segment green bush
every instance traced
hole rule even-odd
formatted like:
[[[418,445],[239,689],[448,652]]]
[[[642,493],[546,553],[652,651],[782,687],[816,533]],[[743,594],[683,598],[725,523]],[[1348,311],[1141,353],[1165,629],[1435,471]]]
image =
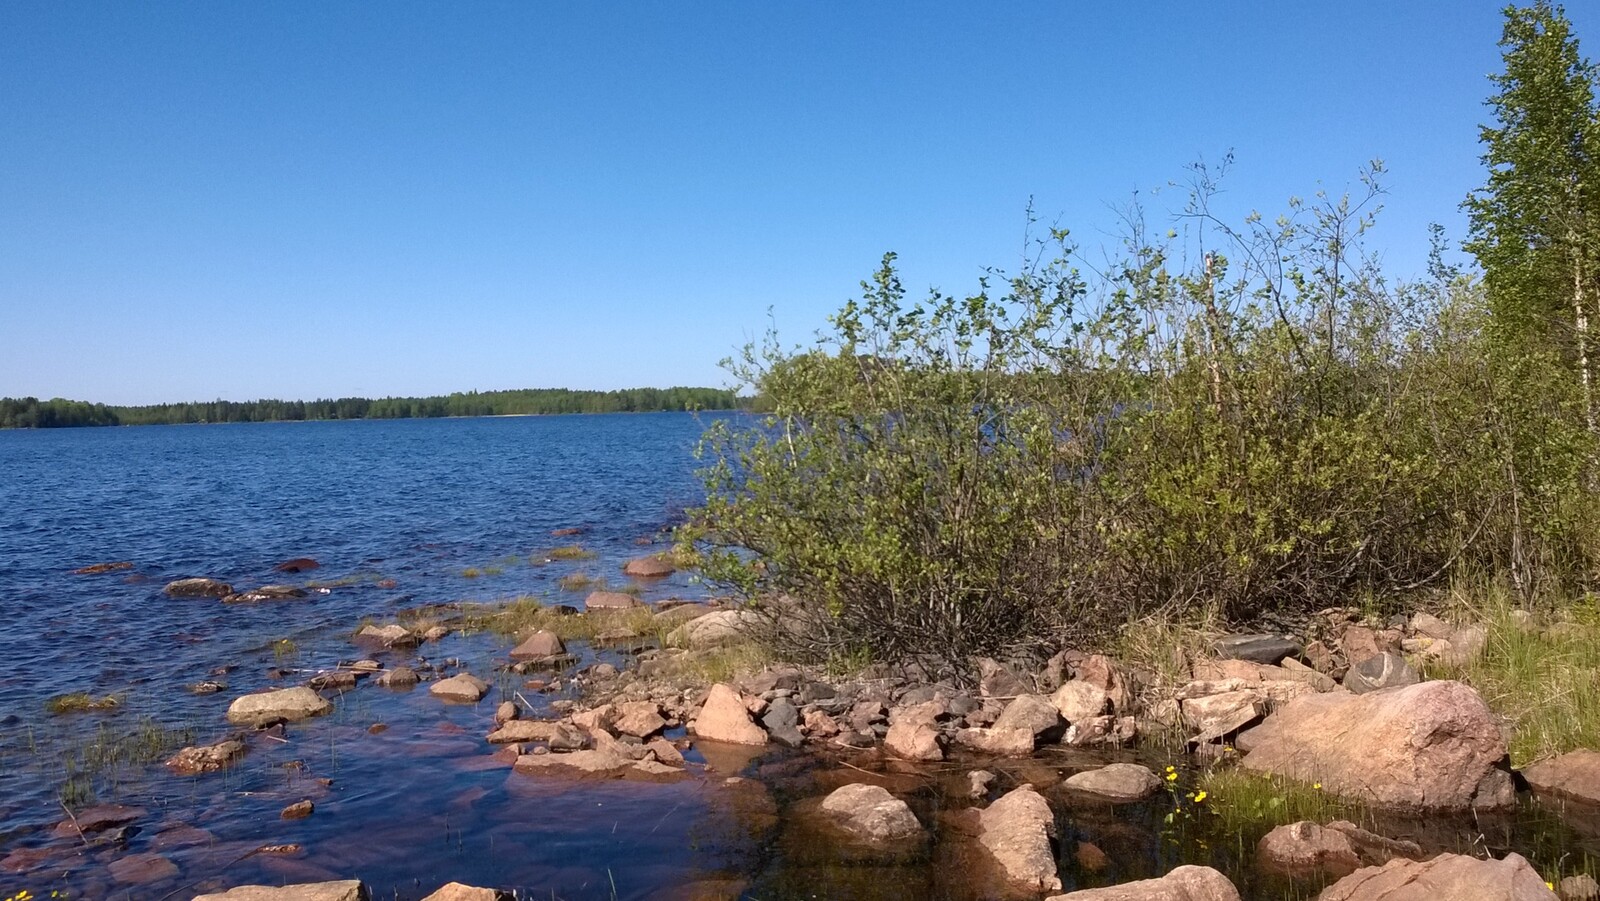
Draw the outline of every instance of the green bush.
[[[992,273],[971,296],[908,301],[892,255],[812,346],[784,347],[773,334],[729,365],[772,409],[753,427],[722,421],[705,435],[707,504],[692,513],[682,538],[706,554],[705,576],[756,597],[789,596],[781,638],[800,654],[950,662],[1069,640],[1094,640],[1134,617],[1205,609],[1233,622],[1290,621],[1361,591],[1383,596],[1431,584],[1466,564],[1544,581],[1580,580],[1593,561],[1581,474],[1591,445],[1570,411],[1570,383],[1555,360],[1497,359],[1484,335],[1485,302],[1479,283],[1437,263],[1430,280],[1391,285],[1361,249],[1380,193],[1370,170],[1360,197],[1297,199],[1273,222],[1254,214],[1232,226],[1211,212],[1218,178],[1201,165],[1176,228],[1154,239],[1139,210],[1131,211],[1122,259],[1090,268],[1062,230],[1030,244],[1032,262],[1015,275]]]

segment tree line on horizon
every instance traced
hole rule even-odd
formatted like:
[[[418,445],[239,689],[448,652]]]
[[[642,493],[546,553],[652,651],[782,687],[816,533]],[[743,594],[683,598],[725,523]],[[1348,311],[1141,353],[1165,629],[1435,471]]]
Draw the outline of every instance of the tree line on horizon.
[[[666,388],[640,388],[605,391],[565,389],[528,389],[454,393],[444,396],[322,399],[309,401],[268,399],[240,402],[223,400],[134,406],[107,405],[66,399],[0,398],[0,428],[48,428],[135,425],[465,417],[475,416],[723,410],[749,407],[749,402],[728,389],[678,386]]]

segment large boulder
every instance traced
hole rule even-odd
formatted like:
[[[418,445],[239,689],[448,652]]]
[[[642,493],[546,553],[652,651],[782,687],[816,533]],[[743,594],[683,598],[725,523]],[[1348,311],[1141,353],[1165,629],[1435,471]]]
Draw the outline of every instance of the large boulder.
[[[864,784],[850,784],[838,788],[823,800],[821,808],[852,834],[869,841],[878,842],[900,841],[922,835],[923,828],[905,801],[896,798],[881,786]]]
[[[235,887],[224,892],[198,895],[192,901],[368,901],[370,896],[364,884],[357,880],[338,881],[278,886],[266,886],[256,885]]]
[[[1289,703],[1238,740],[1248,751],[1242,762],[1247,769],[1321,784],[1328,792],[1381,808],[1420,812],[1438,812],[1509,808],[1515,801],[1510,775],[1502,767],[1508,749],[1498,719],[1474,689],[1455,681],[1436,681],[1356,696],[1340,692],[1308,695]]]
[[[1130,763],[1114,763],[1099,768],[1077,773],[1067,778],[1062,785],[1067,789],[1116,803],[1139,801],[1151,796],[1161,788],[1162,780],[1147,767]]]
[[[1142,880],[1104,888],[1082,890],[1052,897],[1047,901],[1240,901],[1239,893],[1229,880],[1219,872],[1208,867],[1186,865],[1177,868],[1158,879]]]
[[[725,609],[705,613],[689,620],[668,634],[668,644],[695,649],[704,649],[742,640],[761,621],[759,615],[754,611],[742,609]]]
[[[717,683],[711,687],[704,703],[693,724],[694,735],[702,739],[725,742],[731,744],[762,745],[767,744],[767,733],[751,719],[750,712],[739,692],[727,683]]]
[[[1003,796],[977,815],[979,844],[989,853],[1010,882],[1034,890],[1059,890],[1061,886],[1051,840],[1055,835],[1055,818],[1046,800],[1030,786],[1024,785]]]
[[[220,580],[209,578],[186,578],[169,582],[164,589],[165,594],[174,597],[225,597],[234,593],[231,585]]]
[[[1487,860],[1455,854],[1444,854],[1424,862],[1405,859],[1394,860],[1383,866],[1358,870],[1329,887],[1318,896],[1318,901],[1476,901],[1557,901],[1557,896],[1525,859],[1514,853],[1500,860]]]
[[[907,760],[936,761],[945,759],[936,720],[947,708],[942,701],[930,701],[900,711],[892,717],[884,742],[885,750],[894,756]]]
[[[331,712],[334,706],[309,687],[299,686],[291,688],[246,695],[237,698],[228,708],[227,717],[229,721],[240,725],[257,726],[268,724],[280,720],[294,722]]]
[[[1600,806],[1600,752],[1582,749],[1539,762],[1524,769],[1522,775],[1536,795],[1577,801]]]

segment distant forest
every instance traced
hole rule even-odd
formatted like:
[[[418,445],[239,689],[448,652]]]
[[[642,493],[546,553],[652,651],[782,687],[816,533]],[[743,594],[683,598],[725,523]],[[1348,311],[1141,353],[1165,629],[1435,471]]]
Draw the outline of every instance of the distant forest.
[[[321,399],[312,401],[257,400],[244,402],[220,401],[165,404],[142,406],[114,406],[63,399],[0,398],[0,428],[45,428],[128,425],[368,419],[388,419],[504,415],[726,410],[749,406],[733,391],[713,388],[675,387],[598,391],[538,389],[456,393],[447,396]]]

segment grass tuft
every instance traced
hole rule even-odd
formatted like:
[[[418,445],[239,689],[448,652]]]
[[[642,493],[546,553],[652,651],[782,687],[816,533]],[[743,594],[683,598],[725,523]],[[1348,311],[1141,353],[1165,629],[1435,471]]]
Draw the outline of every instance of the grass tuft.
[[[552,549],[547,555],[550,559],[559,560],[583,560],[595,558],[597,554],[578,545],[569,545]]]

